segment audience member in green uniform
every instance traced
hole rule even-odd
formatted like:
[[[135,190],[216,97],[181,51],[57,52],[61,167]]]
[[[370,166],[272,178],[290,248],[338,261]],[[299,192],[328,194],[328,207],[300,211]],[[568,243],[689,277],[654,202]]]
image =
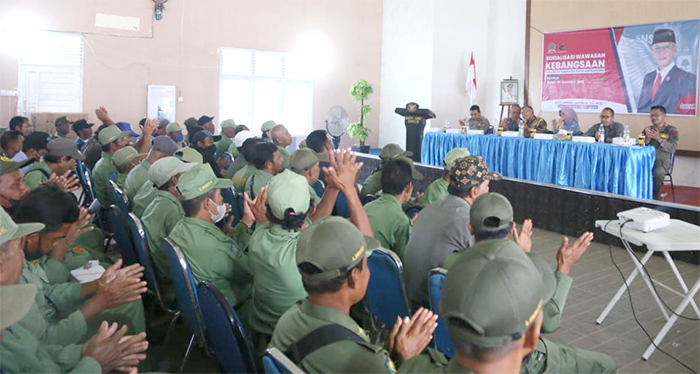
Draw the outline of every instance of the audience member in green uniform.
[[[368,251],[379,246],[378,240],[366,236],[351,223],[341,217],[329,217],[311,225],[299,237],[295,260],[308,297],[293,306],[283,314],[275,328],[270,345],[286,353],[306,373],[396,373],[394,358],[397,364],[420,355],[427,346],[436,327],[437,316],[423,307],[410,318],[398,319],[389,335],[386,347],[372,344],[366,332],[349,316],[352,306],[362,301],[366,293],[370,276],[367,260]]]
[[[234,156],[234,160],[229,166],[227,171],[229,175],[233,178],[233,176],[250,162],[252,162],[252,157],[248,159],[242,156],[241,150],[243,145],[245,141],[251,138],[255,138],[254,134],[246,129],[237,132],[232,145],[230,146],[228,151]]]
[[[252,160],[256,169],[255,173],[250,176],[246,182],[244,190],[250,197],[255,197],[260,189],[268,184],[271,178],[284,170],[283,160],[277,148],[273,143],[263,142],[255,145],[252,154]]]
[[[251,137],[251,138],[245,140],[240,148],[239,155],[235,161],[242,160],[246,165],[235,173],[232,178],[233,185],[236,192],[244,192],[248,178],[254,174],[257,170],[254,165],[252,155],[255,145],[264,141],[260,139]]]
[[[182,173],[186,172],[197,164],[185,163],[174,157],[165,157],[155,162],[149,170],[149,178],[151,185],[155,190],[155,195],[145,210],[141,219],[143,226],[146,230],[149,250],[158,277],[160,289],[168,301],[174,299],[174,294],[167,261],[162,250],[163,240],[170,234],[177,223],[185,217],[185,213],[179,200],[180,194],[175,187]]]
[[[404,156],[405,157],[409,157],[413,155],[413,153],[409,151],[405,151],[397,144],[390,143],[383,147],[380,155],[381,163],[378,169],[368,176],[363,184],[360,194],[361,198],[363,199],[370,195],[377,195],[381,190],[381,172],[383,165],[396,158]]]
[[[103,209],[107,209],[112,203],[112,198],[109,186],[109,180],[117,181],[117,170],[112,160],[114,153],[128,145],[128,141],[129,131],[122,131],[115,125],[111,125],[99,131],[98,138],[102,148],[102,154],[92,171],[96,196],[100,203]],[[119,187],[123,188],[123,184]]]
[[[263,139],[267,141],[271,141],[270,136],[270,132],[275,125],[276,127],[277,123],[276,122],[272,120],[268,120],[263,123],[261,127],[262,136],[262,140]]]
[[[74,123],[65,116],[60,116],[54,121],[56,132],[54,138],[68,138],[71,131],[71,125]]]
[[[178,122],[171,122],[166,128],[166,134],[178,145],[178,149],[184,147],[183,140],[184,142],[184,136],[182,132],[184,127]]]
[[[197,283],[205,280],[213,283],[227,299],[246,319],[243,305],[250,297],[252,281],[248,263],[248,255],[246,251],[255,219],[248,207],[245,208],[245,214],[236,227],[232,227],[233,217],[220,229],[215,224],[224,219],[228,209],[223,200],[220,189],[233,187],[229,179],[218,179],[208,163],[195,166],[181,175],[176,185],[185,215],[171,230],[169,238],[182,249],[187,258]]]
[[[175,152],[174,156],[178,158],[183,162],[192,163],[203,164],[204,162],[203,156],[198,151],[193,148],[189,147],[185,147]]]
[[[276,145],[281,156],[283,160],[283,165],[285,169],[289,168],[290,157],[290,153],[286,149],[287,146],[291,145],[292,141],[292,137],[291,135],[285,126],[281,124],[278,124],[270,129],[270,136],[272,143]]]
[[[292,171],[306,178],[309,185],[309,192],[316,205],[320,204],[321,199],[313,188],[312,186],[318,181],[320,173],[320,161],[328,160],[328,155],[324,153],[317,153],[308,148],[302,148],[294,152],[290,157],[290,167]]]
[[[423,175],[414,168],[411,160],[405,157],[399,157],[388,162],[382,167],[381,176],[381,182],[382,194],[375,200],[364,206],[369,218],[375,238],[379,240],[384,248],[391,250],[403,261],[406,246],[412,231],[412,221],[404,212],[402,205],[410,200],[413,191],[414,181],[423,179]]]
[[[220,123],[221,131],[221,139],[215,143],[216,148],[216,152],[219,157],[222,157],[224,152],[227,152],[229,148],[233,143],[233,139],[235,138],[236,134],[236,129],[237,127],[233,119],[226,119]]]
[[[129,174],[141,161],[143,154],[139,154],[135,148],[131,146],[127,146],[115,152],[112,157],[112,162],[114,163],[117,173],[116,185],[123,191],[125,187],[126,181]]]
[[[34,164],[24,176],[27,186],[32,189],[44,183],[48,182],[52,174],[59,176],[66,176],[70,171],[75,169],[76,164],[75,160],[83,161],[84,157],[78,150],[75,142],[67,138],[57,138],[50,141],[47,146],[49,152],[43,157],[43,161]]]
[[[158,136],[153,141],[152,145],[146,158],[142,161],[130,171],[126,179],[124,187],[126,195],[129,201],[133,202],[135,196],[141,187],[148,179],[148,171],[153,163],[162,158],[171,156],[179,149],[173,140],[166,136]]]
[[[448,187],[450,180],[450,171],[455,160],[465,157],[470,156],[470,152],[465,148],[454,148],[443,158],[444,166],[444,170],[443,177],[432,182],[425,191],[423,196],[418,201],[419,205],[424,207],[441,200],[448,196]]]

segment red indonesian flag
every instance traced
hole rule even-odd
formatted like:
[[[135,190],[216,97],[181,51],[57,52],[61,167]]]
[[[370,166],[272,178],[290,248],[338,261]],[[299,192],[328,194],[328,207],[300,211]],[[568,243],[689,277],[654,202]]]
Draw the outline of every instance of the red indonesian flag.
[[[476,76],[475,67],[475,63],[472,51],[471,56],[470,63],[468,68],[467,77],[465,88],[466,92],[469,94],[472,99],[476,96],[477,88]]]

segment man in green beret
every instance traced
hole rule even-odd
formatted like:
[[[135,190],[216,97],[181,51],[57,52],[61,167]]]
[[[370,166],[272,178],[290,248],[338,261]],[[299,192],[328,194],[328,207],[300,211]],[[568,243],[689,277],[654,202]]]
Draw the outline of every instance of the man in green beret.
[[[252,152],[252,161],[256,169],[255,173],[250,176],[246,182],[244,190],[250,196],[254,198],[258,193],[261,188],[267,185],[271,178],[284,170],[283,160],[277,148],[274,144],[267,142],[263,142],[255,145]]]
[[[262,134],[262,138],[266,140],[266,141],[270,141],[270,130],[276,125],[277,125],[275,121],[273,120],[268,120],[263,123],[261,127]]]
[[[125,192],[129,201],[133,203],[135,196],[141,187],[148,179],[148,171],[153,163],[162,158],[172,156],[178,149],[177,144],[170,138],[166,136],[157,136],[154,140],[147,156],[136,166],[129,172],[124,185]]]
[[[203,164],[195,166],[181,175],[176,185],[185,215],[171,230],[169,238],[180,247],[187,257],[194,276],[198,283],[204,280],[212,282],[233,306],[246,318],[244,304],[250,298],[252,281],[248,263],[248,256],[246,251],[255,219],[249,208],[245,208],[245,214],[236,227],[232,227],[233,217],[220,229],[215,224],[224,219],[227,212],[227,206],[224,202],[220,189],[233,187],[231,180],[217,178],[210,165]]]
[[[470,152],[465,148],[458,148],[451,149],[443,159],[444,165],[444,170],[443,177],[432,182],[425,191],[423,196],[419,200],[418,202],[420,206],[425,207],[433,203],[441,200],[448,196],[448,187],[450,180],[450,172],[453,162],[457,159],[470,156]]]
[[[180,194],[176,188],[177,183],[181,175],[196,165],[192,163],[185,163],[174,157],[165,157],[155,162],[149,170],[149,181],[155,192],[155,196],[149,200],[150,204],[146,207],[141,218],[142,223],[147,233],[148,247],[158,278],[161,291],[167,300],[174,300],[174,294],[167,261],[162,250],[162,242],[172,231],[179,221],[185,217],[185,213],[179,200]]]
[[[226,119],[220,123],[221,131],[221,139],[215,142],[216,152],[219,156],[219,157],[223,157],[224,152],[227,152],[233,141],[236,135],[236,122],[232,119]]]
[[[370,195],[377,195],[381,190],[381,174],[383,165],[396,158],[401,157],[409,157],[413,155],[413,153],[409,151],[405,151],[397,144],[390,143],[383,147],[379,156],[381,161],[379,168],[377,169],[365,179],[360,192],[360,197],[363,199]]]
[[[282,351],[306,373],[341,373],[345,372],[396,373],[394,357],[399,363],[420,355],[427,346],[436,327],[437,316],[423,307],[410,318],[397,319],[389,336],[387,347],[372,344],[366,332],[350,316],[350,309],[364,298],[367,290],[370,274],[367,262],[368,252],[380,245],[374,238],[364,236],[351,222],[339,217],[330,217],[312,224],[299,236],[295,261],[308,297],[297,303],[284,313],[275,327],[270,345]],[[430,354],[439,354],[431,349]]]
[[[76,164],[75,160],[83,161],[85,158],[78,150],[76,143],[70,139],[66,138],[57,138],[50,141],[47,146],[48,152],[43,158],[42,162],[35,162],[29,170],[24,176],[25,182],[30,189],[35,188],[41,184],[48,182],[51,175],[62,176],[71,170],[75,169]]]
[[[122,131],[115,125],[111,125],[102,129],[98,135],[98,139],[102,148],[102,154],[92,171],[93,178],[95,185],[96,198],[100,201],[102,207],[106,209],[112,204],[112,198],[109,187],[109,180],[117,181],[118,172],[112,159],[115,152],[127,146],[128,142],[129,131]],[[119,187],[123,188],[123,184]]]
[[[289,168],[289,160],[291,155],[286,149],[292,142],[292,137],[291,135],[285,126],[281,124],[277,124],[271,129],[269,134],[273,144],[275,144],[277,147],[283,160],[284,169]]]
[[[423,175],[414,169],[412,160],[406,157],[399,157],[388,162],[382,167],[381,176],[381,182],[382,194],[375,200],[365,205],[365,209],[369,218],[375,238],[379,240],[384,248],[391,250],[403,261],[406,246],[412,231],[412,221],[404,212],[402,205],[410,200],[413,191],[414,181],[423,179]]]

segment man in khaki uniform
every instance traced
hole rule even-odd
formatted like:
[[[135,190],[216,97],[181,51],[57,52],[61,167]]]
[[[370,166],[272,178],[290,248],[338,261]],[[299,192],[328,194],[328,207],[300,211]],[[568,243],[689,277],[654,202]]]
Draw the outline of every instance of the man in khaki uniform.
[[[251,138],[255,138],[254,134],[245,128],[244,130],[238,131],[228,151],[234,156],[234,160],[229,166],[228,171],[228,175],[233,176],[239,171],[247,165],[252,163],[252,156],[247,159],[242,154],[242,148],[245,141]]]
[[[662,106],[653,106],[650,115],[652,125],[645,128],[642,133],[645,137],[645,145],[652,146],[656,149],[656,157],[653,169],[653,189],[654,199],[661,199],[664,177],[671,167],[671,155],[675,154],[678,147],[679,134],[677,128],[665,122],[666,114],[666,109]]]
[[[252,199],[256,196],[261,188],[267,185],[271,178],[284,170],[283,160],[276,146],[272,143],[264,142],[255,145],[252,154],[253,162],[257,171],[247,179],[244,190]]]
[[[534,129],[536,133],[545,133],[549,132],[548,126],[546,121],[542,118],[535,115],[534,110],[531,106],[525,105],[522,109],[522,114],[524,121],[524,133],[525,137],[530,137],[531,131]]]
[[[95,191],[97,199],[99,200],[103,209],[108,208],[112,203],[112,198],[109,187],[109,180],[118,181],[117,177],[118,173],[112,159],[115,152],[127,146],[128,142],[129,131],[122,131],[115,125],[111,125],[99,131],[98,138],[102,148],[102,155],[92,171],[93,178],[95,185]],[[123,184],[119,186],[123,188]]]
[[[178,149],[176,144],[173,140],[166,136],[159,136],[154,139],[147,157],[129,172],[124,185],[126,195],[129,201],[133,203],[135,197],[140,188],[148,179],[148,171],[152,164],[158,160],[165,157],[172,156]]]
[[[270,136],[272,143],[276,145],[281,156],[283,160],[283,165],[285,169],[289,168],[290,158],[290,154],[285,147],[291,145],[292,141],[292,137],[291,135],[285,126],[281,124],[278,124],[270,130]]]
[[[158,278],[161,291],[168,300],[174,300],[174,294],[167,261],[162,250],[162,242],[172,231],[179,221],[185,217],[185,213],[179,200],[180,194],[175,187],[182,173],[186,172],[197,164],[185,163],[174,157],[165,157],[155,162],[149,170],[149,180],[155,192],[155,196],[145,210],[141,219],[143,225],[147,233],[148,246]]]
[[[448,196],[448,187],[450,180],[450,171],[452,167],[452,163],[457,159],[470,156],[470,152],[465,148],[458,148],[451,149],[443,159],[444,165],[444,170],[443,177],[432,182],[425,191],[423,196],[419,199],[418,204],[423,207],[425,207],[435,202],[443,200],[444,198]]]
[[[85,157],[78,151],[76,143],[72,140],[67,138],[57,138],[50,141],[47,146],[49,152],[43,158],[42,162],[35,162],[24,176],[25,182],[30,189],[34,188],[49,181],[50,175],[62,176],[70,170],[75,169],[76,164],[75,160],[84,161]]]
[[[218,288],[231,304],[237,308],[244,318],[246,313],[243,304],[250,298],[252,278],[250,274],[246,250],[252,232],[251,228],[255,221],[249,210],[235,228],[231,226],[232,218],[221,229],[215,225],[225,217],[227,208],[219,189],[232,187],[232,182],[228,179],[218,179],[209,164],[194,165],[195,166],[181,175],[176,185],[185,215],[170,232],[169,238],[182,249],[187,258],[197,283],[206,280],[211,282]]]
[[[257,170],[253,162],[253,151],[257,143],[262,143],[262,139],[250,138],[245,140],[240,148],[239,155],[235,162],[239,160],[246,165],[237,171],[231,178],[236,192],[244,192],[247,181]]]
[[[112,161],[118,174],[117,175],[116,184],[123,191],[125,188],[126,180],[130,172],[139,165],[141,160],[144,155],[139,153],[133,146],[127,146],[115,152],[112,157]]]
[[[401,157],[409,157],[413,155],[413,153],[409,151],[405,151],[397,144],[390,143],[383,147],[380,154],[381,163],[379,168],[376,170],[365,179],[360,192],[360,197],[363,199],[370,195],[377,195],[381,190],[381,172],[383,165],[396,158]]]
[[[328,160],[327,154],[323,153],[317,153],[307,147],[296,151],[290,156],[290,167],[292,171],[304,177],[307,181],[309,185],[309,192],[316,205],[321,204],[321,198],[312,186],[317,182],[320,174],[320,161]]]
[[[275,327],[270,346],[275,347],[286,353],[300,368],[309,373],[357,372],[378,373],[396,373],[393,357],[403,361],[418,356],[426,347],[436,326],[437,316],[426,309],[421,309],[409,319],[397,320],[389,337],[387,348],[371,344],[366,332],[350,317],[350,308],[364,298],[370,277],[366,253],[380,245],[374,238],[364,236],[351,222],[339,217],[330,217],[313,224],[299,236],[295,261],[309,296],[285,312]]]
[[[384,248],[391,250],[403,261],[406,246],[412,231],[412,221],[404,212],[402,205],[410,200],[413,191],[414,181],[423,179],[423,175],[416,171],[411,160],[405,157],[400,157],[390,161],[382,167],[381,180],[382,194],[375,200],[364,206],[369,218],[375,238],[379,240]]]

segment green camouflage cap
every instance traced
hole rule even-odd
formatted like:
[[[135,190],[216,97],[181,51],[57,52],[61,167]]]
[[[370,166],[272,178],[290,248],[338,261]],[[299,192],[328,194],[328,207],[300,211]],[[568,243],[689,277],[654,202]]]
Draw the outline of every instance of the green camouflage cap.
[[[263,133],[270,131],[276,124],[275,121],[271,120],[269,120],[263,123],[261,129]]]
[[[236,126],[236,124],[234,120],[232,119],[226,119],[220,123],[220,127],[223,129],[224,128],[235,128]]]
[[[310,169],[314,165],[320,161],[324,161],[328,159],[328,155],[324,153],[317,153],[312,150],[308,148],[304,148],[296,150],[291,156],[290,159],[290,166],[293,170],[298,171],[305,171]]]
[[[181,175],[176,186],[182,196],[182,200],[189,200],[202,195],[214,189],[229,188],[233,186],[233,182],[229,179],[216,178],[217,177],[209,164],[196,164],[195,166]]]
[[[99,132],[98,138],[101,145],[106,145],[120,139],[130,135],[132,133],[129,131],[123,131],[119,129],[116,125],[110,125]]]
[[[442,317],[446,322],[451,338],[456,345],[463,343],[471,343],[486,347],[501,347],[519,339],[537,318],[544,304],[548,302],[541,274],[533,263],[517,244],[510,240],[495,239],[478,243],[460,256],[450,269],[444,282],[441,304]]]
[[[413,160],[407,157],[401,157],[397,158],[397,161],[409,164],[412,170],[412,178],[415,180],[421,180],[424,178],[423,174],[417,171],[414,166],[413,161]]]
[[[186,172],[196,165],[195,163],[186,163],[175,157],[165,157],[158,160],[152,164],[148,172],[148,179],[158,188],[159,188],[168,182],[175,175]]]
[[[272,214],[279,219],[284,219],[285,211],[290,208],[297,214],[306,213],[310,206],[310,201],[309,184],[305,178],[289,170],[285,170],[271,178],[268,185],[268,204]]]
[[[498,193],[487,193],[477,198],[472,205],[470,211],[470,223],[476,231],[491,232],[496,232],[510,227],[513,220],[513,209],[511,204],[506,197]]]
[[[450,185],[460,189],[469,186],[477,186],[486,180],[500,180],[502,176],[498,173],[489,171],[488,167],[481,156],[467,156],[469,157],[458,158],[452,163],[452,167],[450,171]]]
[[[11,171],[21,168],[30,164],[35,161],[33,158],[29,158],[20,162],[16,162],[9,158],[5,156],[0,156],[0,175],[3,175]]]
[[[192,117],[190,117],[184,121],[184,125],[188,128],[198,125],[198,122],[196,118]]]
[[[366,237],[349,221],[341,217],[328,217],[311,225],[300,234],[296,249],[296,264],[309,263],[321,271],[309,275],[300,269],[301,277],[307,280],[329,280],[342,275],[362,261],[365,254],[369,255],[372,250],[381,246],[377,239],[370,237]]]
[[[183,129],[182,125],[178,122],[170,122],[166,127],[166,132],[169,133],[181,131],[183,131]]]
[[[15,324],[24,318],[34,303],[37,290],[37,287],[33,284],[18,284],[12,285],[0,286],[0,331]]]
[[[57,138],[50,141],[47,146],[48,152],[49,155],[59,157],[68,156],[74,159],[82,161],[85,159],[85,156],[78,150],[77,145],[74,140],[66,138]]]
[[[136,158],[144,155],[139,153],[133,146],[127,146],[120,149],[113,154],[112,160],[115,165],[119,167],[133,161]]]
[[[55,121],[55,126],[57,127],[64,124],[72,124],[73,122],[68,119],[67,116],[59,116]]]
[[[191,163],[203,164],[203,157],[200,152],[190,147],[185,147],[175,152],[174,156],[178,158],[184,162]]]
[[[18,224],[14,222],[10,216],[4,209],[0,209],[0,245],[14,239],[18,238],[43,230],[46,226],[42,223],[28,223]]]
[[[384,161],[388,161],[388,160],[403,156],[409,157],[413,155],[413,153],[409,151],[405,151],[397,144],[392,143],[384,146],[382,149],[379,157]]]
[[[453,149],[449,152],[447,154],[443,159],[445,167],[445,170],[451,170],[453,164],[456,159],[467,157],[471,155],[468,149],[459,147]]]

